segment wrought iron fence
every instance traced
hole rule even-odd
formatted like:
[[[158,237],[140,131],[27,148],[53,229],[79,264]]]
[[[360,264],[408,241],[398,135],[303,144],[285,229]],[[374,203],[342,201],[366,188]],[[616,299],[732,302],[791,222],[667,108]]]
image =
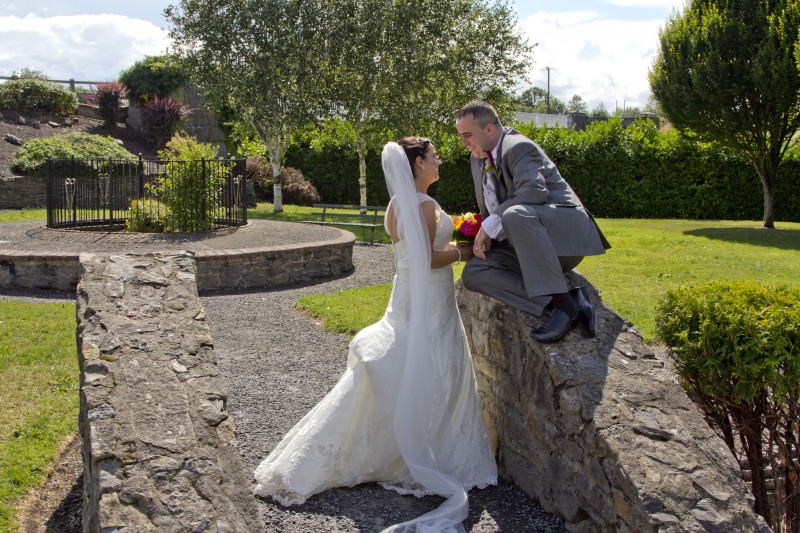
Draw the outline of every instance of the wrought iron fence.
[[[156,160],[139,157],[128,159],[88,159],[78,158],[48,159],[46,165],[47,227],[110,231],[122,230],[167,233],[204,231],[226,226],[241,226],[247,224],[247,210],[244,159],[224,159],[185,161]]]

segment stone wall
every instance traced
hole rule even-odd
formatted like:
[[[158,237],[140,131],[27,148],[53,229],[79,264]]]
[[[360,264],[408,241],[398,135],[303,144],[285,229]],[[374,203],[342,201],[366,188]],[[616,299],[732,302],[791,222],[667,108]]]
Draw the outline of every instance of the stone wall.
[[[678,531],[761,532],[770,531],[763,519],[752,511],[753,498],[741,478],[739,467],[722,440],[717,437],[676,381],[666,355],[644,344],[639,333],[600,300],[598,293],[579,274],[569,274],[571,284],[589,286],[598,322],[598,338],[585,339],[577,329],[560,342],[543,346],[530,339],[523,314],[485,296],[465,290],[458,281],[457,298],[473,353],[478,384],[490,430],[496,443],[500,467],[545,510],[563,516],[570,531],[665,532]]]
[[[46,206],[46,178],[40,177],[11,176],[0,178],[0,209],[8,209],[41,208]]]
[[[293,283],[306,282],[346,273],[353,269],[352,254],[355,236],[344,230],[338,238],[325,242],[244,249],[230,249],[195,252],[198,290],[202,292],[231,289],[269,288]],[[78,254],[66,252],[30,252],[0,249],[0,289],[73,290],[78,284],[80,273]]]
[[[195,261],[189,253],[177,253],[109,256],[81,255],[82,272],[77,304],[79,358],[81,371],[81,404],[79,422],[83,443],[84,473],[84,531],[240,531],[257,532],[265,529],[237,448],[234,422],[226,410],[227,391],[219,370],[213,344],[196,289]]]
[[[304,282],[341,275],[353,269],[352,254],[355,237],[343,231],[341,237],[324,245],[319,244],[282,246],[242,250],[198,251],[195,255],[198,265],[198,289],[205,292],[217,290],[268,287]]]
[[[9,289],[33,289],[67,291],[75,289],[80,275],[80,268],[78,256],[74,253],[64,252],[49,252],[44,254],[10,250],[0,250],[0,288]]]

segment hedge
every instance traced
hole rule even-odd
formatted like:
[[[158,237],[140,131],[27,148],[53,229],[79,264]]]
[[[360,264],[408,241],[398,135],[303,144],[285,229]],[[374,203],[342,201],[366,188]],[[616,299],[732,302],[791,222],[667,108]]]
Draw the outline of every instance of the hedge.
[[[78,110],[78,101],[76,95],[64,87],[56,83],[38,79],[28,78],[8,80],[0,85],[0,110],[13,110],[21,112],[51,113],[61,115],[69,115]]]
[[[763,189],[755,169],[741,157],[719,146],[701,143],[674,130],[666,133],[659,132],[650,120],[641,120],[625,129],[620,119],[592,123],[585,131],[574,131],[562,128],[536,128],[529,125],[517,125],[518,129],[539,143],[555,163],[586,206],[595,216],[615,218],[662,218],[730,220],[761,220],[763,216]],[[289,146],[283,164],[297,168],[316,186],[326,203],[359,204],[358,169],[357,154],[345,145],[326,143],[315,148],[307,137]],[[444,152],[445,162],[440,169],[440,180],[431,190],[446,211],[453,213],[476,210],[468,153],[448,147]],[[791,155],[781,164],[775,192],[775,221],[800,222],[800,158]],[[377,149],[366,157],[368,204],[386,204],[388,199]],[[453,138],[436,143],[453,145]]]

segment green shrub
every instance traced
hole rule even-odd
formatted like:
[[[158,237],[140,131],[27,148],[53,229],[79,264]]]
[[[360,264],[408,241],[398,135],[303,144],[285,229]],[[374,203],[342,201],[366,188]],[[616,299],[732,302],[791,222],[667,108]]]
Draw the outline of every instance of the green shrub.
[[[225,164],[214,159],[217,149],[213,145],[200,143],[191,137],[175,135],[167,144],[165,149],[159,152],[159,157],[166,162],[164,171],[148,189],[148,198],[144,199],[145,204],[153,199],[163,204],[164,210],[159,206],[154,212],[144,207],[134,207],[135,200],[131,204],[131,211],[137,210],[145,215],[146,222],[129,222],[128,226],[151,228],[155,231],[168,232],[196,232],[210,230],[214,225],[214,216],[217,206],[219,195],[231,171]],[[161,221],[161,223],[151,222],[151,219]]]
[[[163,233],[172,225],[171,218],[171,213],[167,206],[157,200],[151,198],[149,199],[132,200],[130,204],[129,216],[126,220],[126,227],[128,231],[147,233]]]
[[[120,74],[120,80],[128,89],[127,95],[133,105],[142,105],[156,97],[166,97],[186,84],[188,79],[177,61],[171,55],[161,55],[159,56],[150,56],[136,63]]]
[[[652,121],[643,119],[625,128],[620,117],[590,124],[584,132],[561,128],[537,128],[531,124],[514,124],[515,128],[538,143],[554,162],[585,205],[595,216],[615,218],[663,218],[701,220],[761,220],[763,216],[763,189],[752,165],[731,150],[712,144],[698,142],[695,138],[675,131],[660,132]],[[305,129],[295,136],[285,152],[283,164],[299,169],[317,189],[325,203],[359,204],[358,161],[351,130],[345,125],[329,123],[318,129]],[[468,155],[454,135],[434,140],[444,161],[440,169],[440,180],[431,187],[431,192],[448,213],[473,211],[477,208]],[[800,216],[800,151],[787,155],[781,165],[775,190],[776,221],[799,222]],[[368,203],[385,205],[388,199],[380,161],[380,147],[371,147],[366,156]],[[236,139],[242,147],[251,147],[239,131]]]
[[[64,115],[73,114],[78,108],[78,101],[76,96],[66,88],[58,84],[37,78],[24,78],[20,79],[10,80],[0,84],[0,110],[14,110],[20,112],[37,112]]]
[[[11,168],[16,173],[27,176],[45,176],[45,164],[47,158],[106,158],[130,160],[136,159],[134,155],[127,151],[112,138],[88,133],[57,134],[50,137],[32,139],[24,143],[15,153]]]
[[[96,92],[99,110],[104,122],[108,126],[112,126],[116,124],[117,119],[117,115],[121,105],[121,101],[126,93],[126,88],[120,82],[103,82],[97,84]]]
[[[800,431],[797,422],[800,417],[800,290],[763,286],[754,281],[720,282],[669,291],[657,307],[656,326],[659,336],[673,351],[676,372],[686,386],[694,392],[700,407],[710,422],[721,434],[733,453],[744,449],[751,470],[757,510],[778,532],[782,514],[786,518],[800,516],[800,467],[793,461],[799,454]],[[769,464],[779,465],[775,474],[786,480],[783,489],[791,496],[773,503],[774,516],[768,502],[766,468]]]

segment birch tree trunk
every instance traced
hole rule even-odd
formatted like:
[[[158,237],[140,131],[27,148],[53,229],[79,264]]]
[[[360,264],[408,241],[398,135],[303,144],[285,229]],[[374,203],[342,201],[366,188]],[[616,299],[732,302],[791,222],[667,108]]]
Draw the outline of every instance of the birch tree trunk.
[[[362,137],[357,138],[357,150],[359,161],[359,179],[360,205],[365,206],[367,205],[367,193],[366,170],[366,163],[365,161],[367,145],[366,140]]]

